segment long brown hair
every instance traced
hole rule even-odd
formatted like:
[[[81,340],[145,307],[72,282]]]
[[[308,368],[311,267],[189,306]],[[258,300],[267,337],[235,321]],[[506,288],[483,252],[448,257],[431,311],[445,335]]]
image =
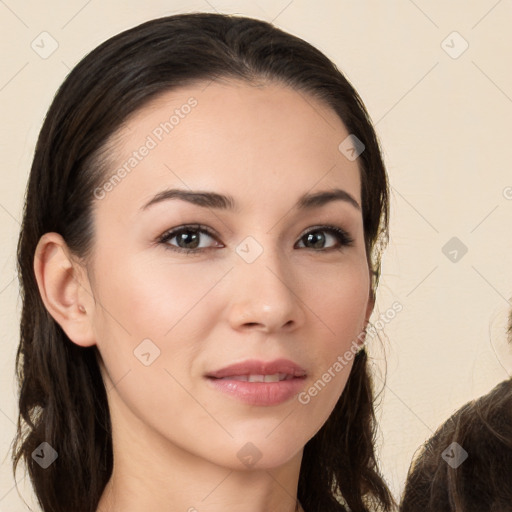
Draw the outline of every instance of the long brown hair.
[[[112,471],[113,459],[110,417],[105,389],[98,366],[97,347],[82,348],[71,342],[43,305],[32,268],[36,243],[45,232],[60,232],[73,254],[85,260],[93,249],[94,226],[92,222],[93,192],[109,173],[108,142],[128,117],[159,95],[180,86],[220,78],[234,78],[251,82],[262,79],[276,81],[321,100],[338,114],[345,125],[366,147],[359,157],[365,244],[373,276],[372,295],[380,274],[381,251],[387,240],[388,218],[388,182],[376,134],[360,97],[344,76],[326,56],[306,42],[263,21],[244,17],[196,12],[154,19],[110,38],[81,60],[68,76],[54,98],[39,135],[28,183],[23,223],[18,244],[18,269],[23,303],[19,346],[16,360],[19,389],[18,429],[13,450],[13,471],[23,457],[37,497],[45,512],[94,512]],[[307,512],[348,510],[337,497],[341,495],[352,511],[390,510],[394,500],[378,470],[374,448],[375,426],[372,384],[367,367],[367,356],[364,350],[357,355],[346,387],[327,423],[305,446],[299,481],[298,498]],[[57,461],[43,470],[30,455],[42,442],[48,442],[59,454]]]

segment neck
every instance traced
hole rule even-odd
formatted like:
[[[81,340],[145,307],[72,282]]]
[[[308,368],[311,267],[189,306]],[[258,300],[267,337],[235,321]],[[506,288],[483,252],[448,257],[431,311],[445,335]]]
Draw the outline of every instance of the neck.
[[[247,512],[266,512],[270,510],[278,512],[294,512],[302,510],[296,499],[298,477],[295,470],[296,460],[289,466],[265,470],[239,471],[227,468],[217,467],[203,462],[200,466],[193,464],[185,464],[167,460],[168,471],[162,471],[158,462],[159,471],[151,471],[152,466],[155,470],[158,465],[148,466],[146,461],[138,466],[117,463],[97,508],[97,512],[137,512],[141,510],[150,510],[156,512],[233,512],[243,510]],[[137,454],[132,451],[133,459],[141,462]]]

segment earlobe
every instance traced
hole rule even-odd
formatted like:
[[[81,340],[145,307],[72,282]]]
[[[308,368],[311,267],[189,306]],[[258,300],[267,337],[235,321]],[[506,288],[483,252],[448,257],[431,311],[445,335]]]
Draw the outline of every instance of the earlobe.
[[[65,241],[58,233],[53,232],[44,234],[37,245],[34,257],[34,270],[41,298],[48,312],[61,327],[72,342],[84,347],[94,345],[95,341],[92,326],[93,301],[88,280],[86,274],[77,262],[73,259]]]

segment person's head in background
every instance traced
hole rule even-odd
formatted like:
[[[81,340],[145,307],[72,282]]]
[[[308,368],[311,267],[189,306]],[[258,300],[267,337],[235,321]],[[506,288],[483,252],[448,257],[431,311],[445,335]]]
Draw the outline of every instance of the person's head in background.
[[[372,312],[388,224],[388,182],[376,135],[359,95],[329,59],[311,45],[260,20],[199,13],[155,19],[111,38],[85,57],[72,71],[56,94],[40,133],[29,180],[18,257],[23,303],[18,364],[20,418],[14,467],[23,457],[43,510],[83,512],[142,509],[189,510],[256,510],[294,510],[296,496],[306,511],[347,510],[335,497],[341,494],[352,511],[390,510],[393,500],[378,470],[374,445],[375,422],[372,385],[363,344],[366,325]],[[286,357],[298,366],[283,365],[218,372],[227,366],[252,360],[268,362]],[[269,382],[240,382],[237,371],[258,381],[264,373]],[[43,468],[32,454],[37,447],[49,463]],[[32,427],[21,435],[22,419]],[[192,194],[191,190],[230,196]],[[216,494],[200,505],[213,488]]]
[[[448,419],[425,444],[411,465],[400,505],[400,512],[506,512],[512,510],[512,376],[496,386],[487,394],[466,404]],[[508,337],[512,350],[512,309],[509,314]]]

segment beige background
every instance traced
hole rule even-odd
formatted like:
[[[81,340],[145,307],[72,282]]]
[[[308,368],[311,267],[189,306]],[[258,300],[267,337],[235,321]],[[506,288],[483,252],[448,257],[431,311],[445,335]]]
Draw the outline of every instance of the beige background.
[[[15,251],[25,187],[38,130],[54,93],[69,70],[92,48],[116,33],[150,19],[178,12],[209,11],[236,13],[264,19],[311,42],[335,61],[361,94],[375,123],[384,148],[392,189],[391,243],[385,258],[377,308],[383,313],[397,300],[404,308],[385,328],[385,342],[388,373],[378,414],[381,420],[380,453],[385,476],[397,496],[402,489],[406,472],[414,451],[444,419],[467,400],[485,392],[512,373],[512,357],[504,342],[505,321],[512,290],[512,148],[512,73],[510,63],[512,52],[512,4],[511,0],[443,1],[410,0],[378,1],[325,0],[191,1],[147,1],[49,0],[42,3],[8,0],[0,2],[1,73],[0,78],[1,138],[1,165],[0,224],[2,228],[0,294],[3,331],[1,364],[0,427],[1,468],[0,511],[19,512],[28,510],[13,487],[8,450],[14,433],[16,411],[14,360],[17,344],[20,301],[15,273]],[[40,41],[44,31],[59,43],[55,52],[44,60],[30,45]],[[467,247],[467,253],[453,262],[441,250],[453,236]],[[34,504],[28,480],[19,471],[20,488],[27,503]],[[382,358],[378,343],[373,348],[379,366]]]

